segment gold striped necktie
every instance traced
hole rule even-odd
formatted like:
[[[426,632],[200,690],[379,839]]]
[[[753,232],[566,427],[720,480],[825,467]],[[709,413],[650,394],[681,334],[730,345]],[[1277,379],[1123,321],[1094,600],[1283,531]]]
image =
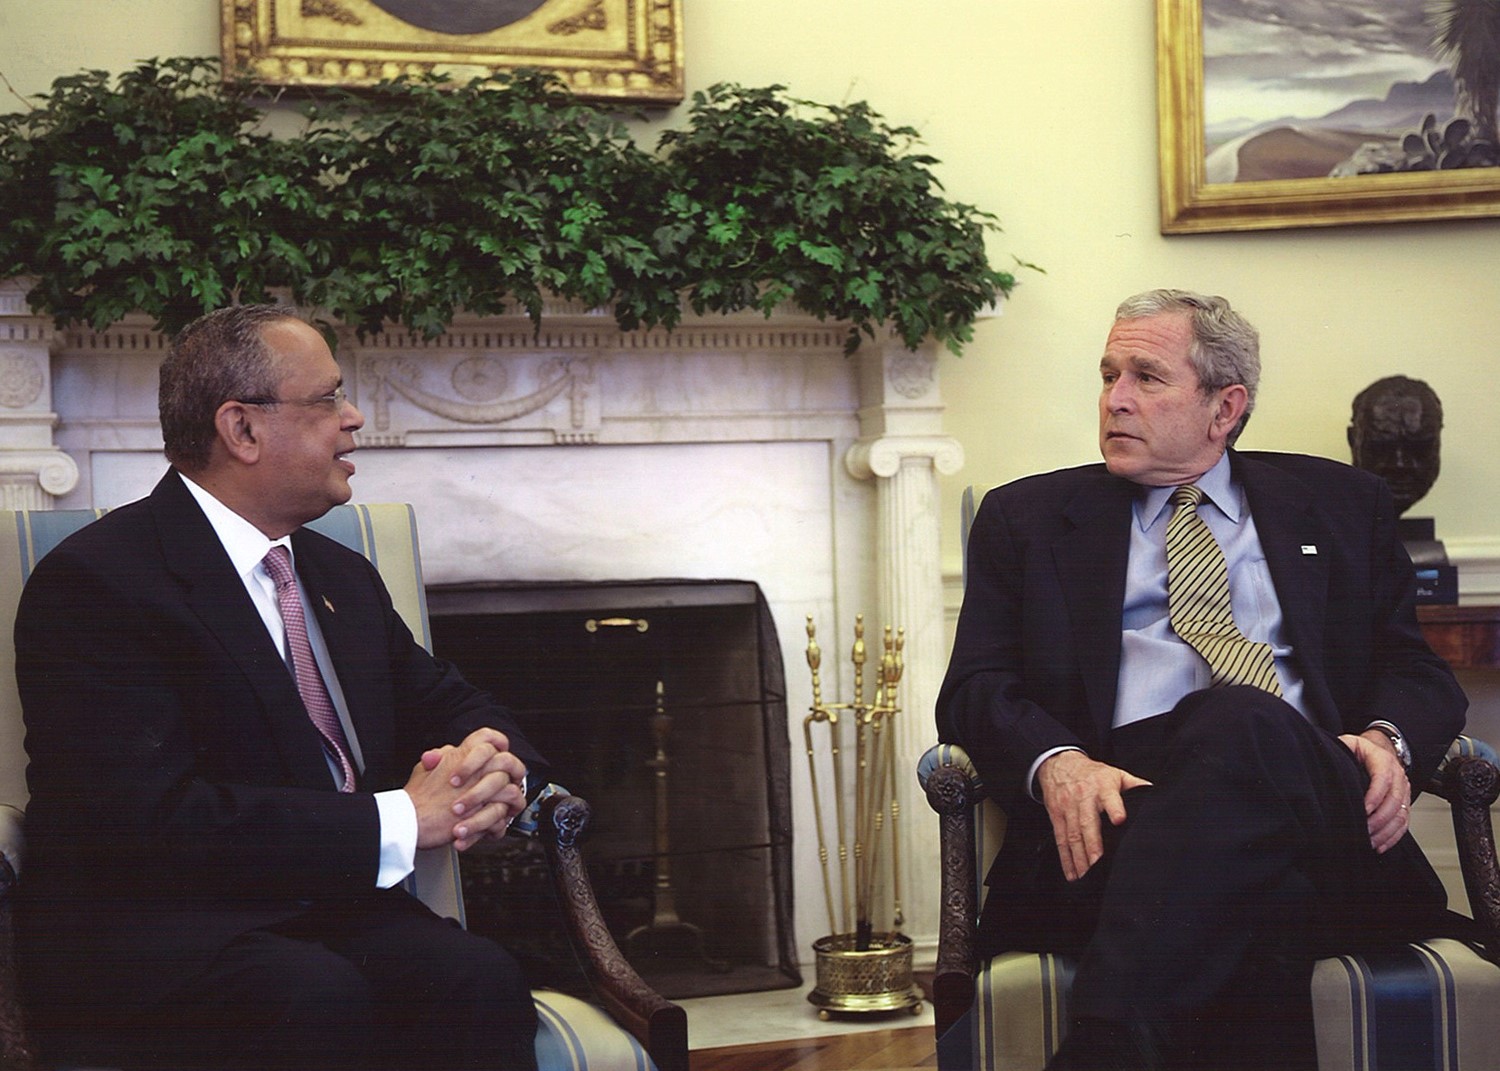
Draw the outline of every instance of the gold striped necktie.
[[[1195,484],[1175,488],[1170,500],[1175,509],[1168,523],[1166,538],[1169,618],[1175,632],[1203,656],[1211,669],[1211,687],[1247,684],[1281,696],[1270,645],[1249,640],[1237,629],[1232,616],[1226,561],[1216,539],[1197,511],[1205,495]]]

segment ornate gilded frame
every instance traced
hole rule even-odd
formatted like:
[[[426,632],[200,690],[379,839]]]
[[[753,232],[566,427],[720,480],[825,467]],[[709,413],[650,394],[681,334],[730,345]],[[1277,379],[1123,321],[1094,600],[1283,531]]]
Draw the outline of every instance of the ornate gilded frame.
[[[482,32],[447,33],[408,22],[387,10],[403,4],[390,0],[221,0],[221,53],[226,77],[245,76],[263,84],[285,86],[361,86],[398,76],[437,72],[463,78],[526,67],[553,71],[583,98],[664,104],[680,102],[684,94],[681,0],[538,0],[533,12]],[[440,10],[444,0],[428,0],[427,8]]]
[[[1157,0],[1157,63],[1160,176],[1160,230],[1165,234],[1248,230],[1487,217],[1500,215],[1500,168],[1491,168],[1210,184],[1205,177],[1204,85],[1202,0]]]

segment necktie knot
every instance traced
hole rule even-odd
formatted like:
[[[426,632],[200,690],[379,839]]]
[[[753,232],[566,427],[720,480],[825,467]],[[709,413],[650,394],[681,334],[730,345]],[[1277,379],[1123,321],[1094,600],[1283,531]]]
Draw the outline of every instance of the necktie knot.
[[[262,563],[278,592],[283,590],[294,583],[293,571],[290,564],[290,555],[288,549],[283,545],[277,545],[270,548]]]
[[[1187,507],[1195,509],[1202,501],[1205,496],[1201,488],[1194,484],[1178,486],[1171,494],[1170,502],[1176,511]]]

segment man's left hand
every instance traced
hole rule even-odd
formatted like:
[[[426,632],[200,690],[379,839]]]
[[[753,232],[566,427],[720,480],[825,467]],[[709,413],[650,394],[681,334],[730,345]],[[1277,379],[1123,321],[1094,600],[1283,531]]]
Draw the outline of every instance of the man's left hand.
[[[1397,843],[1409,828],[1411,795],[1410,781],[1389,737],[1378,729],[1370,729],[1359,735],[1346,734],[1338,738],[1349,748],[1366,771],[1370,780],[1364,799],[1367,825],[1372,845],[1378,853],[1384,853]]]

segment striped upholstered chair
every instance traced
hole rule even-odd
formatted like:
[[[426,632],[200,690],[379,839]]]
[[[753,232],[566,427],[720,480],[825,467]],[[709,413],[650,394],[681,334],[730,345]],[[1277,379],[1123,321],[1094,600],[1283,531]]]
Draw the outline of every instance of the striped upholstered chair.
[[[624,960],[602,921],[581,857],[579,840],[589,820],[586,802],[564,794],[545,801],[539,828],[575,948],[594,986],[598,1005],[552,991],[534,992],[540,1023],[536,1046],[541,1071],[688,1071],[686,1013],[651,990]],[[9,894],[21,865],[26,791],[23,723],[14,681],[14,648],[10,641],[19,594],[35,563],[61,540],[99,515],[95,510],[0,512],[0,735],[0,1067],[22,1071],[34,1067],[15,993],[10,937]],[[431,647],[414,514],[408,505],[341,505],[310,526],[364,554],[379,569],[397,608],[416,637]],[[446,848],[419,852],[416,872],[409,881],[412,891],[441,914],[464,921],[457,854]]]
[[[1068,1000],[1075,965],[1069,958],[1052,954],[1008,953],[980,963],[976,946],[976,926],[984,893],[983,881],[1005,834],[1005,813],[989,800],[968,755],[956,744],[931,747],[919,762],[918,777],[941,824],[942,889],[938,960],[933,997],[940,1069],[950,1071],[1038,1071],[1059,1047],[1069,1018]],[[1404,946],[1374,955],[1344,955],[1318,961],[1312,983],[1318,1061],[1321,1071],[1500,1071],[1500,967],[1465,943],[1443,939]],[[1485,928],[1488,949],[1500,951],[1500,876],[1489,808],[1500,796],[1496,754],[1488,745],[1460,736],[1427,791],[1450,802],[1463,875],[1473,915]],[[974,516],[971,490],[965,493],[961,529],[966,536]]]
[[[948,1071],[1038,1071],[1060,1045],[1069,1017],[1068,1002],[1075,964],[1070,958],[1046,953],[1006,953],[980,963],[974,941],[985,876],[1004,835],[1005,816],[999,807],[985,799],[983,786],[967,754],[955,744],[932,747],[919,762],[918,776],[941,823],[942,889],[938,960],[933,996],[940,1068]],[[1393,948],[1378,954],[1337,956],[1317,962],[1312,984],[1318,1056],[1320,1071],[1496,1071],[1500,1063],[1500,968],[1464,942],[1442,939]],[[1474,913],[1491,935],[1500,935],[1500,877],[1488,808],[1500,795],[1494,752],[1482,743],[1460,737],[1429,790],[1451,802],[1464,879]]]

